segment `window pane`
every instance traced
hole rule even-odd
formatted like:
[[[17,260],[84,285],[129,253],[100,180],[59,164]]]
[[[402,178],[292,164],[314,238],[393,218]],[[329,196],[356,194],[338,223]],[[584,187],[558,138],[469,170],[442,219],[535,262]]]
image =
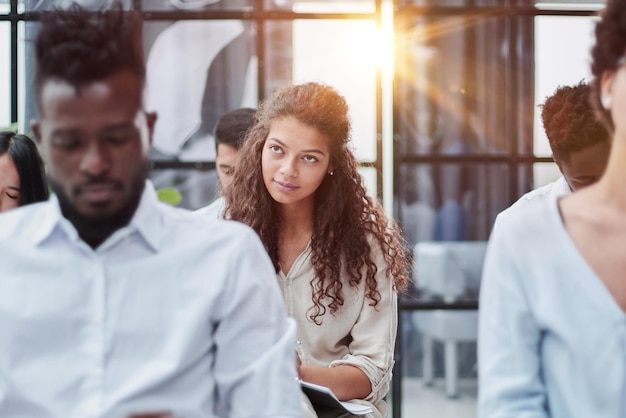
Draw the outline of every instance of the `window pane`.
[[[402,165],[399,170],[398,187],[399,200],[397,204],[398,220],[411,246],[422,241],[471,241],[488,239],[491,228],[497,214],[511,203],[509,166],[505,164],[468,163],[454,164],[407,164]]]
[[[509,5],[513,6],[516,2],[504,2],[501,0],[476,0],[472,1],[462,0],[399,0],[399,7],[412,6],[424,7],[428,6],[441,7],[455,7],[464,8],[470,5],[476,7],[505,7]],[[537,8],[543,8],[568,10],[575,9],[600,9],[604,4],[604,0],[536,0],[531,2],[523,1],[518,1],[517,4],[522,7],[530,6],[534,3]]]
[[[375,199],[377,198],[377,176],[376,169],[369,167],[359,167],[359,172],[363,178],[363,181],[365,185],[368,195]]]
[[[172,188],[178,191],[182,195],[182,200],[178,206],[184,208],[194,210],[209,204],[219,195],[219,187],[215,170],[202,171],[198,170],[171,169],[163,170],[159,170],[153,169],[150,174],[150,178],[157,190],[165,188]]]
[[[427,154],[507,153],[514,147],[530,152],[532,148],[532,104],[534,99],[532,87],[533,57],[532,18],[495,17],[486,19],[452,17],[427,19],[414,17],[397,26],[398,56],[395,80],[398,103],[396,107],[396,131],[400,136],[400,152],[405,155]]]
[[[267,22],[268,37],[280,31],[286,35],[281,38],[267,38],[265,51],[270,65],[279,57],[285,63],[289,62],[287,55],[290,51],[293,55],[291,80],[283,80],[287,72],[274,64],[266,72],[268,86],[275,87],[285,82],[300,83],[310,81],[324,82],[336,88],[345,96],[349,106],[352,125],[352,137],[357,157],[360,161],[374,161],[376,157],[376,54],[372,52],[372,45],[376,45],[377,35],[374,20],[297,20],[292,23],[292,34],[286,30],[284,22]],[[280,42],[281,48],[276,47],[275,42]],[[291,36],[291,46],[286,40]]]
[[[23,71],[18,72],[23,74],[24,80],[24,84],[20,83],[20,98],[24,99],[20,104],[20,121],[21,129],[27,128],[28,121],[38,118],[38,114],[34,97],[34,84],[35,64],[34,51],[35,49],[34,42],[25,42],[26,39],[35,39],[38,31],[39,23],[32,21],[22,23],[25,33],[23,37],[20,34],[19,41],[19,50],[24,52]]]
[[[534,153],[538,156],[551,156],[551,150],[541,120],[541,110],[537,105],[542,104],[548,96],[552,95],[557,87],[564,85],[575,85],[583,79],[591,80],[590,59],[590,50],[593,44],[593,30],[597,17],[551,16],[540,16],[535,18],[535,105]],[[570,46],[577,45],[576,49]],[[560,36],[554,36],[557,32]]]
[[[201,10],[205,11],[218,10],[251,10],[254,5],[254,0],[142,0],[142,9],[149,11],[197,11]]]
[[[21,10],[31,11],[37,11],[52,10],[56,8],[67,8],[74,2],[65,0],[55,0],[33,1],[29,1],[21,0],[18,5],[18,9]],[[109,8],[115,4],[117,0],[74,0],[76,3],[89,10],[99,10],[103,8]],[[130,9],[132,6],[132,0],[119,0],[124,9]]]
[[[284,9],[289,8],[298,13],[375,13],[375,0],[359,0],[345,1],[339,0],[329,1],[320,0],[316,1],[302,0],[265,0],[265,7],[269,9],[279,8]]]
[[[26,119],[24,113],[26,106],[26,76],[27,72],[26,65],[26,54],[25,44],[27,43],[32,44],[32,42],[26,42],[25,29],[25,23],[21,20],[18,24],[18,60],[17,64],[18,72],[17,88],[18,94],[18,132],[25,133],[34,138],[30,126],[30,119]]]
[[[240,107],[257,107],[257,72],[254,36],[255,29],[250,22],[235,20],[190,20],[173,22],[146,22],[145,29],[147,56],[147,84],[148,90],[147,109],[157,111],[159,117],[153,139],[153,159],[176,159],[188,161],[213,160],[215,153],[213,130],[218,119],[224,112]]]
[[[560,171],[555,163],[537,163],[533,165],[534,182],[533,189],[534,189],[557,180],[561,175]]]
[[[10,113],[11,111],[10,107],[11,103],[10,88],[11,84],[10,73],[11,65],[0,65],[0,128],[7,127],[11,121]],[[10,24],[7,22],[0,22],[0,56],[5,57],[10,57]]]

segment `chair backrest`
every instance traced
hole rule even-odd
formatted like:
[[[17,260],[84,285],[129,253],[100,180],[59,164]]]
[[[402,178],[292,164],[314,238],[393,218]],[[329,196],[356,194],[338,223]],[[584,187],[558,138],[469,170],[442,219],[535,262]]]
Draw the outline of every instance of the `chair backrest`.
[[[413,275],[417,288],[431,295],[443,297],[445,301],[451,302],[468,292],[478,292],[484,259],[487,245],[487,241],[429,241],[417,243],[414,248],[414,258]]]

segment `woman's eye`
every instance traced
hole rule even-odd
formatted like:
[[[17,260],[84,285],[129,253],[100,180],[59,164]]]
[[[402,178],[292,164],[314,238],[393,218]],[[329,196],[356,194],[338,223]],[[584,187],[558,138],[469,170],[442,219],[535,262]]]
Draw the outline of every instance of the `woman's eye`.
[[[10,198],[14,200],[18,199],[20,197],[17,195],[12,195],[8,193],[5,194]]]
[[[281,153],[282,151],[280,147],[276,145],[271,145],[269,148],[272,152],[277,153]]]
[[[306,155],[302,158],[307,162],[316,162],[319,160],[316,157],[308,155]]]

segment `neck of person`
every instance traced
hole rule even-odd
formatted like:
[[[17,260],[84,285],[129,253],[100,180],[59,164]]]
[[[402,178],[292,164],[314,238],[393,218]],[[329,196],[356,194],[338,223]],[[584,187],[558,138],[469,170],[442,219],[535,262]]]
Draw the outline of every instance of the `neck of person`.
[[[63,216],[70,221],[76,230],[80,238],[94,250],[98,247],[116,231],[128,225],[131,221],[139,205],[141,194],[139,194],[118,212],[112,215],[100,218],[95,218],[87,217],[78,212],[68,201],[59,196],[59,203]]]
[[[115,232],[129,224],[134,214],[135,207],[132,211],[126,211],[112,218],[104,220],[92,220],[81,218],[68,219],[75,227],[80,238],[94,250],[98,247]]]
[[[300,237],[306,234],[310,239],[313,229],[314,205],[313,201],[301,204],[279,205],[280,229],[280,236],[287,239],[291,238]]]
[[[603,175],[597,184],[600,194],[599,198],[621,212],[626,213],[626,190],[624,186],[624,180],[626,177],[626,146],[626,133],[620,137],[614,135],[611,152],[607,166]]]

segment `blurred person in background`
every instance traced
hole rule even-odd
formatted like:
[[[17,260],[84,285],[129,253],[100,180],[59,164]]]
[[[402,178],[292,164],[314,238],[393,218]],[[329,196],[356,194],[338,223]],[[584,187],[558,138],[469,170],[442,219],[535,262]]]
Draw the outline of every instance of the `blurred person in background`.
[[[44,167],[41,157],[35,143],[28,136],[9,131],[1,131],[0,136],[0,212],[26,205],[47,200],[49,196]]]
[[[244,142],[247,133],[254,124],[256,110],[252,108],[238,108],[221,115],[215,128],[216,154],[215,160],[216,168],[221,190],[225,190],[232,182],[233,177],[239,152]],[[223,197],[219,197],[211,204],[195,211],[195,213],[213,218],[223,217],[225,203]]]

